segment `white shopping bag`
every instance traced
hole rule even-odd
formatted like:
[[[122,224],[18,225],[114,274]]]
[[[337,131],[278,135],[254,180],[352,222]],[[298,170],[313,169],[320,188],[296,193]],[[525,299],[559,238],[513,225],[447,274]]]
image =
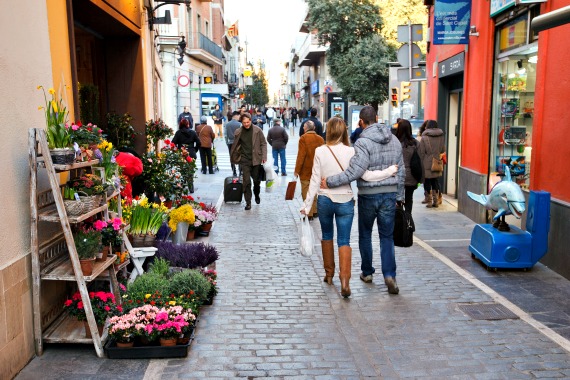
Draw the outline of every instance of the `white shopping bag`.
[[[314,251],[314,237],[313,233],[312,228],[309,223],[308,217],[302,217],[299,229],[300,239],[300,251],[302,256],[308,257],[312,255]]]
[[[277,179],[277,175],[274,170],[273,167],[273,165],[267,161],[263,164],[263,165],[266,175],[266,180],[267,182],[274,181]]]

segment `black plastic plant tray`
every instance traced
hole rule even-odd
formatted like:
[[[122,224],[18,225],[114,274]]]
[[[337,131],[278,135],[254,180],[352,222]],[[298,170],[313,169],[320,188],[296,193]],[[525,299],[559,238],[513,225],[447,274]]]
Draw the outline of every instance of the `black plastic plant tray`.
[[[129,348],[118,348],[114,339],[109,339],[105,346],[105,350],[109,359],[140,359],[163,358],[171,358],[186,357],[188,353],[188,350],[194,338],[194,331],[192,331],[189,342],[185,344],[173,346],[147,345],[149,346],[137,346],[135,342],[135,347]]]

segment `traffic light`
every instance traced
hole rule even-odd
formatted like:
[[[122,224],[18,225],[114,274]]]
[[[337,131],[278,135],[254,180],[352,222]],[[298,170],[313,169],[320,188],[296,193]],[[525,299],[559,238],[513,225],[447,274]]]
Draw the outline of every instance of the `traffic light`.
[[[212,84],[213,82],[213,78],[210,76],[206,76],[208,77],[204,77],[204,84]]]
[[[391,87],[391,103],[393,108],[397,108],[398,106],[398,89],[397,87],[393,87],[392,89]]]
[[[179,41],[178,46],[175,51],[179,54],[179,58],[177,59],[180,65],[182,65],[184,61],[185,50],[186,46],[185,37],[183,36],[181,36],[181,41]]]
[[[411,92],[410,85],[411,87],[411,82],[407,81],[403,81],[402,83],[401,81],[401,92],[400,101],[404,101],[410,98],[410,90]]]

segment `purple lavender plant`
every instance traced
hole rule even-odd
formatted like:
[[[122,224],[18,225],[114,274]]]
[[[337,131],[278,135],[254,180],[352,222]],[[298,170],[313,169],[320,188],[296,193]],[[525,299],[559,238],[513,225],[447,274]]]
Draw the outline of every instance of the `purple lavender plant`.
[[[166,241],[156,241],[155,245],[158,249],[155,258],[163,258],[170,262],[171,266],[175,267],[192,268],[200,268],[205,267],[214,262],[219,258],[218,250],[213,246],[202,243],[176,244]]]

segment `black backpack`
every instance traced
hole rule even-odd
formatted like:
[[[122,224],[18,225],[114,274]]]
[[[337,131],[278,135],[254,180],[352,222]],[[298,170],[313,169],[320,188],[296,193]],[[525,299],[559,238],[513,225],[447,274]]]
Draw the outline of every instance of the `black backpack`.
[[[417,145],[416,145],[410,161],[410,165],[411,173],[415,180],[419,183],[421,183],[423,175],[423,170],[421,160],[417,150]]]

